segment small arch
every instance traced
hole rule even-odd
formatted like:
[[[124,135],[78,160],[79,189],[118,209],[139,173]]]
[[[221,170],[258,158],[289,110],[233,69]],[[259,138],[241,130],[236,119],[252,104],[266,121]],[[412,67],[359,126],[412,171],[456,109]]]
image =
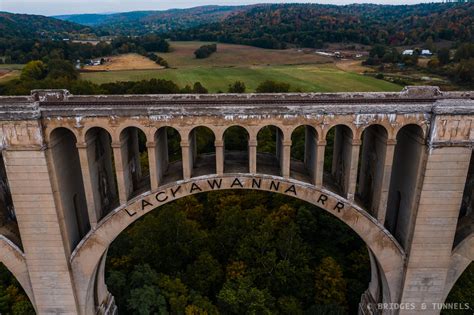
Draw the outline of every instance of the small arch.
[[[59,128],[63,128],[68,130],[72,133],[73,133],[76,138],[76,140],[77,138],[79,143],[80,139],[80,136],[79,138],[77,130],[66,125],[59,127],[47,128],[45,134],[45,140],[48,144],[49,143],[51,138],[51,134],[57,129]]]
[[[198,126],[191,130],[188,136],[188,142],[190,146],[190,152],[191,156],[190,161],[192,165],[191,172],[192,177],[216,173],[216,163],[215,134],[211,129],[205,126]]]
[[[182,151],[181,146],[181,136],[178,130],[169,126],[164,126],[157,130],[154,137],[155,147],[156,171],[158,183],[163,184],[174,181],[183,179]]]
[[[354,138],[358,140],[362,140],[364,131],[371,127],[375,126],[379,126],[376,128],[383,128],[386,133],[388,138],[391,139],[393,138],[393,129],[387,121],[376,121],[366,124],[362,125],[357,131]]]
[[[241,126],[236,125],[227,128],[224,132],[223,136],[224,146],[224,173],[249,173],[249,132],[245,128]]]
[[[124,126],[121,126],[117,131],[117,135],[118,133],[119,137],[123,135],[121,134],[128,129],[132,129],[130,128],[137,129],[137,133],[143,134],[144,138],[143,142],[146,144],[149,140],[148,130],[144,129],[139,123],[132,123]]]
[[[336,125],[329,130],[326,135],[326,143],[324,165],[323,185],[336,192],[344,196],[347,196],[349,188],[349,183],[352,154],[353,136],[354,134],[351,128],[345,125]]]
[[[98,129],[102,130],[108,134],[111,140],[111,144],[112,143],[113,135],[114,135],[114,131],[110,126],[106,125],[102,126],[91,125],[87,125],[81,130],[82,132],[83,138],[78,137],[78,142],[84,142],[87,140],[88,134],[92,129],[93,132]]]
[[[367,209],[369,213],[375,215],[380,205],[382,192],[383,178],[385,167],[385,159],[387,147],[388,133],[386,129],[381,125],[373,124],[363,130],[361,138],[361,148],[359,154],[359,162],[356,191],[356,200]]]
[[[411,124],[400,129],[397,135],[397,143],[395,147],[388,198],[385,226],[396,238],[405,249],[414,223],[415,200],[422,159],[422,154],[424,145],[423,130],[419,125]]]
[[[257,134],[257,173],[281,176],[282,174],[283,152],[283,146],[284,136],[282,131],[279,127],[272,125],[268,125],[261,128],[260,129]]]
[[[98,221],[106,215],[119,204],[119,198],[117,184],[117,179],[112,148],[112,137],[106,129],[99,127],[89,128],[85,135],[85,146],[87,153],[87,158],[92,189],[94,210]]]
[[[150,179],[149,164],[146,135],[142,130],[136,127],[127,127],[121,131],[119,138],[120,142],[122,169],[124,172],[125,185],[127,195],[127,199],[133,198],[141,193],[150,189]]]
[[[396,136],[397,138],[401,130],[405,128],[405,127],[414,128],[418,127],[419,129],[419,131],[421,138],[425,139],[427,137],[427,133],[428,131],[424,122],[423,121],[419,122],[419,119],[412,119],[413,122],[409,122],[403,125],[400,125],[395,128],[394,133]]]
[[[81,165],[78,150],[76,144],[76,136],[69,129],[63,128],[56,128],[50,135],[49,149],[51,150],[53,162],[55,178],[61,204],[61,208],[64,219],[65,229],[67,233],[70,249],[74,248],[90,229],[90,222],[88,213]]]
[[[309,125],[301,125],[294,129],[291,135],[291,144],[290,177],[303,181],[314,184],[316,179],[317,165],[317,154],[318,134],[315,128]]]

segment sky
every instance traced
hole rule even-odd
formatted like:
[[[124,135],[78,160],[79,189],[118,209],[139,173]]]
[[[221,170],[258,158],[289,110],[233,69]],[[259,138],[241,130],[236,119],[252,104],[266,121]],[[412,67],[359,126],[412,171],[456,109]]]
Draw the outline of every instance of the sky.
[[[422,2],[440,2],[440,0],[336,0],[320,0],[316,1],[306,0],[228,0],[0,0],[0,11],[4,11],[16,13],[38,14],[47,16],[65,14],[94,13],[102,13],[119,12],[143,10],[163,10],[173,8],[186,8],[204,5],[235,5],[261,3],[302,2],[306,3],[310,2],[314,3],[337,4],[364,3],[395,4],[414,4]]]

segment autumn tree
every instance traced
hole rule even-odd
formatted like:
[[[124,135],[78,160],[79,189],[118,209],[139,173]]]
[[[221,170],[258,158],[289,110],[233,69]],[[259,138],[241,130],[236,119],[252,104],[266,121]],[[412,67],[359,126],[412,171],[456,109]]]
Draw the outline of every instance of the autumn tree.
[[[22,70],[20,77],[23,80],[40,80],[45,78],[47,74],[47,65],[42,62],[43,61],[36,60],[35,61],[31,61],[26,64]]]
[[[346,284],[341,267],[333,257],[325,257],[316,268],[315,273],[315,286],[316,294],[315,299],[316,303],[324,305],[332,304],[341,305],[347,305],[346,294]]]

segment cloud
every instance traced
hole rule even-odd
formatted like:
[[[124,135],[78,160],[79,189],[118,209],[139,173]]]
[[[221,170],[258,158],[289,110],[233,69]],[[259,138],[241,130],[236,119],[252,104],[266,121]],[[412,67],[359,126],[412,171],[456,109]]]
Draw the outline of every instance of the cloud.
[[[198,0],[177,0],[173,1],[167,0],[150,0],[146,1],[142,0],[94,0],[90,1],[80,0],[68,0],[67,2],[63,0],[0,0],[0,11],[5,11],[17,13],[22,13],[48,15],[91,13],[117,12],[143,10],[161,10],[173,8],[186,8],[204,5],[235,5],[259,3],[271,3],[294,2],[336,4],[365,3],[396,4],[413,4],[423,2],[433,2],[433,0],[341,0],[337,1],[331,0],[321,0],[317,1],[303,0],[289,0],[285,1],[271,0],[208,0],[204,1]]]

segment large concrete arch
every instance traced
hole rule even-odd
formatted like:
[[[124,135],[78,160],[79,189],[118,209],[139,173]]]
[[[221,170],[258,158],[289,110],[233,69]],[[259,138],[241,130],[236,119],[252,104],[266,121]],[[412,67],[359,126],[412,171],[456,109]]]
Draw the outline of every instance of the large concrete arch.
[[[444,301],[448,297],[449,293],[453,287],[456,282],[465,270],[474,260],[474,233],[472,233],[456,246],[452,253],[449,271],[447,276],[444,294]]]
[[[20,284],[30,300],[34,306],[35,302],[31,284],[28,270],[24,253],[14,244],[7,238],[3,235],[0,234],[0,262],[4,264],[9,271],[10,271]]]
[[[389,232],[379,223],[365,211],[355,204],[325,189],[298,181],[265,175],[231,174],[203,176],[177,182],[163,186],[157,190],[147,192],[137,197],[113,211],[99,223],[97,227],[88,234],[77,247],[71,257],[71,264],[76,285],[78,301],[82,314],[87,314],[94,310],[92,295],[90,291],[94,288],[95,274],[101,259],[114,239],[124,230],[142,216],[156,208],[173,200],[198,193],[222,189],[253,189],[284,194],[300,199],[315,205],[327,211],[345,223],[362,238],[374,255],[381,269],[381,273],[384,277],[383,282],[387,284],[388,293],[384,294],[386,302],[394,302],[399,299],[405,256],[404,251]]]

